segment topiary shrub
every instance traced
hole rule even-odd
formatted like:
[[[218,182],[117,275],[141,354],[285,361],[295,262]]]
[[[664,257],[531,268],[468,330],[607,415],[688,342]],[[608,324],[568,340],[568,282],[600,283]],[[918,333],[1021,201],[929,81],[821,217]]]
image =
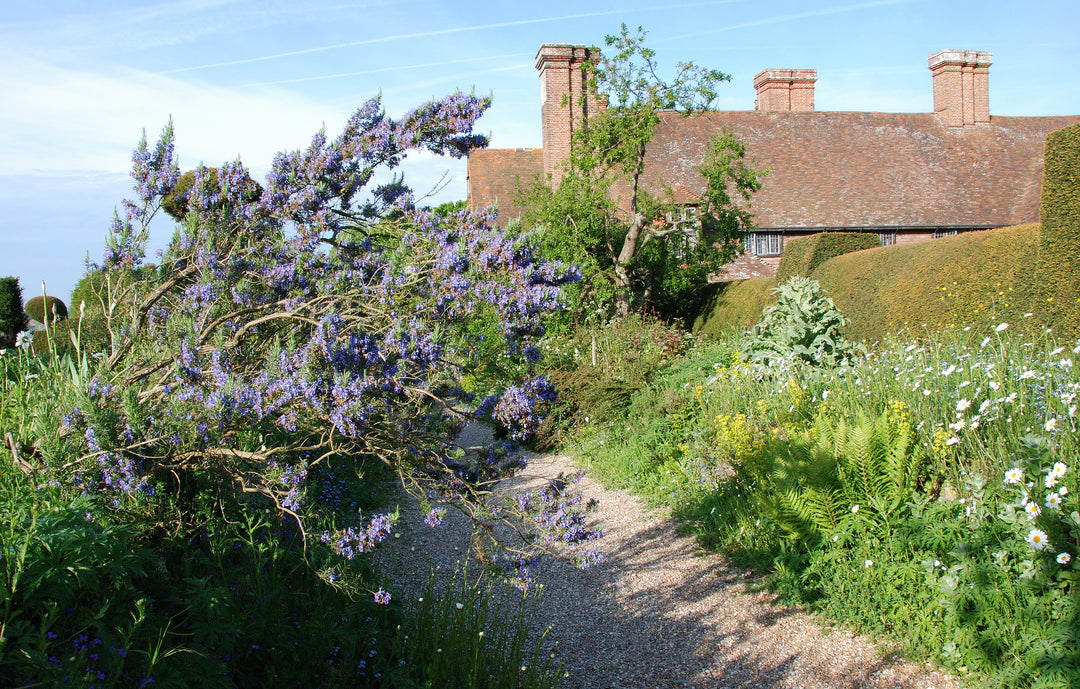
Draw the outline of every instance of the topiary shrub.
[[[1053,322],[1071,330],[1080,330],[1080,317],[1076,307],[1080,290],[1080,123],[1051,133],[1047,139],[1040,211],[1041,240],[1038,278],[1041,299]]]
[[[188,214],[188,195],[195,183],[195,170],[189,170],[181,175],[171,190],[163,196],[161,208],[179,222]],[[243,187],[244,191],[242,199],[244,202],[251,203],[258,200],[262,192],[262,186],[245,174],[243,181]],[[219,186],[218,178],[219,168],[205,168],[205,173],[207,177],[207,185],[211,188]]]
[[[28,328],[28,319],[23,309],[22,290],[17,277],[5,277],[0,279],[0,350],[14,347],[16,335]]]
[[[775,290],[777,297],[776,304],[766,308],[761,321],[753,330],[743,349],[742,355],[745,360],[768,365],[783,359],[794,357],[809,365],[834,366],[853,353],[854,347],[841,336],[840,329],[847,321],[817,281],[795,275]]]
[[[709,292],[699,313],[694,321],[693,332],[697,335],[713,337],[721,337],[732,331],[745,332],[760,320],[765,306],[771,302],[778,283],[775,277],[748,279],[714,284],[708,287]]]
[[[880,247],[882,242],[876,234],[870,233],[842,232],[822,232],[816,234],[791,239],[785,242],[784,251],[777,272],[778,283],[783,283],[793,276],[809,277],[813,270],[830,258],[865,249]]]
[[[25,312],[30,318],[45,324],[47,312],[50,323],[54,320],[65,320],[68,316],[68,310],[67,306],[63,301],[56,297],[52,296],[45,297],[39,296],[30,299],[25,306]],[[46,299],[48,307],[46,312]]]

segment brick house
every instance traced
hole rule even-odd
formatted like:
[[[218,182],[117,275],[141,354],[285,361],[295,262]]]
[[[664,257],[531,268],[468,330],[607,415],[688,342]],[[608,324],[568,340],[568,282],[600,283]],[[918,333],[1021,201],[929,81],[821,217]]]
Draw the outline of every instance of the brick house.
[[[648,151],[644,184],[670,186],[678,202],[693,205],[703,186],[697,170],[710,137],[722,126],[734,131],[759,166],[770,169],[752,203],[756,231],[746,238],[744,255],[728,266],[723,279],[774,275],[786,240],[821,231],[875,232],[886,245],[927,240],[946,235],[1038,221],[1045,138],[1050,132],[1080,121],[1080,116],[1008,117],[990,116],[988,75],[992,54],[979,51],[942,50],[929,56],[934,105],[933,113],[820,112],[814,110],[815,69],[767,69],[755,76],[756,106],[754,111],[716,111],[688,117],[666,112]],[[514,203],[518,187],[546,177],[557,184],[573,131],[603,106],[591,99],[582,104],[582,64],[590,58],[587,47],[545,43],[538,52],[536,64],[541,78],[543,149],[489,149],[472,152],[468,161],[469,205],[474,208],[498,203],[500,223],[520,214]]]

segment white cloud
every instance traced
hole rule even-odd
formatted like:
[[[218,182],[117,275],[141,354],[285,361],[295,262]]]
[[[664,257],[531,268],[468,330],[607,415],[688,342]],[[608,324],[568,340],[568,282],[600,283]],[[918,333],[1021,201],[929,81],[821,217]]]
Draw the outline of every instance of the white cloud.
[[[6,94],[4,107],[0,112],[0,174],[35,174],[68,170],[126,171],[130,165],[130,153],[144,129],[152,141],[172,115],[177,137],[177,154],[182,166],[192,167],[200,162],[215,164],[241,156],[255,170],[267,169],[274,153],[283,148],[302,148],[325,122],[329,132],[342,125],[349,114],[281,90],[266,89],[238,91],[121,68],[95,72],[63,68],[8,55],[0,57],[0,91]]]

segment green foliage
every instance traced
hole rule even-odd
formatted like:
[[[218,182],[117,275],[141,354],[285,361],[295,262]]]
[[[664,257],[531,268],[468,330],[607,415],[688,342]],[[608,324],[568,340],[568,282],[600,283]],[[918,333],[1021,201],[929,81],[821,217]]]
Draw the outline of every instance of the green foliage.
[[[835,366],[853,353],[854,349],[840,334],[840,329],[846,322],[843,315],[826,295],[817,281],[795,275],[776,289],[776,303],[765,308],[761,320],[753,329],[742,351],[747,360],[768,365],[792,356],[806,364],[821,366]]]
[[[1075,593],[1080,582],[1080,439],[1077,409],[1080,381],[1074,363],[1080,344],[1073,336],[1060,343],[1033,318],[979,330],[950,329],[907,340],[889,338],[834,370],[800,366],[762,376],[760,367],[722,357],[743,347],[739,340],[716,344],[701,339],[631,396],[630,405],[582,427],[564,440],[601,481],[639,491],[647,501],[668,506],[703,543],[768,576],[765,584],[785,597],[859,630],[885,638],[917,658],[939,662],[981,687],[1071,687],[1080,684],[1080,600]]]
[[[562,678],[552,655],[544,656],[541,646],[548,631],[532,634],[529,623],[539,600],[536,596],[504,596],[486,576],[474,577],[466,567],[441,587],[435,572],[431,574],[415,605],[411,605],[411,614],[396,634],[395,643],[407,649],[412,665],[402,673],[411,676],[422,687],[466,687],[479,689],[511,686],[523,689],[554,689]]]
[[[1072,330],[1080,330],[1080,310],[1077,306],[1077,296],[1080,292],[1080,123],[1050,134],[1047,138],[1040,213],[1042,236],[1039,269],[1040,300],[1046,303],[1048,319]]]
[[[884,247],[877,251],[848,254],[830,259],[813,271],[811,277],[820,281],[850,321],[844,332],[851,339],[870,342],[904,329],[940,331],[950,326],[986,329],[1002,321],[1019,322],[1027,312],[1034,322],[1050,328],[1056,325],[1045,298],[1040,297],[1039,250],[1039,225],[1025,225],[980,232],[974,232],[912,244]],[[1080,304],[1074,295],[1063,310],[1080,312]]]
[[[344,561],[319,541],[306,545],[294,521],[280,518],[270,499],[245,493],[205,471],[182,483],[167,475],[159,478],[154,495],[124,503],[124,525],[115,524],[116,509],[77,487],[64,486],[39,474],[42,459],[30,439],[43,432],[65,433],[57,400],[70,392],[78,375],[87,376],[66,352],[54,358],[9,351],[0,356],[0,428],[14,432],[17,459],[0,449],[0,524],[0,676],[11,686],[82,686],[263,687],[326,686],[441,687],[554,687],[559,679],[553,660],[539,649],[544,636],[530,634],[534,596],[516,604],[476,579],[457,580],[421,607],[396,600],[386,607],[371,600],[380,578],[364,560]],[[340,514],[368,514],[381,508],[391,473],[380,461],[348,462],[326,458],[309,473],[309,499],[323,519],[314,528],[331,528]],[[193,537],[176,528],[176,514],[182,509],[202,527]]]
[[[864,249],[880,247],[881,243],[877,234],[867,233],[839,232],[821,232],[809,236],[793,238],[785,242],[784,251],[777,272],[777,280],[782,283],[793,276],[810,277],[813,270],[830,258]]]
[[[757,487],[753,494],[763,512],[786,537],[814,547],[824,538],[845,528],[855,513],[884,525],[897,520],[915,494],[916,487],[924,477],[925,455],[905,417],[887,410],[875,420],[861,417],[852,424],[843,419],[836,422],[821,416],[812,428],[787,442],[776,444],[758,465],[747,463],[740,467]]]
[[[560,394],[556,410],[545,419],[535,441],[542,446],[549,446],[589,420],[608,417],[617,418],[624,412],[637,392],[646,388],[657,374],[687,348],[691,340],[685,333],[649,317],[633,316],[606,324],[586,325],[570,333],[551,338],[544,343],[546,373]]]
[[[774,278],[759,278],[717,283],[708,286],[697,317],[693,324],[693,331],[697,334],[712,337],[720,337],[748,330],[760,320],[765,307],[774,301],[778,281]]]
[[[195,170],[189,170],[180,175],[172,189],[163,197],[161,208],[178,222],[183,220],[188,211],[187,196],[195,182]],[[250,202],[258,200],[262,193],[262,186],[249,176],[245,176],[243,201]],[[205,168],[212,186],[217,184],[219,168]]]
[[[585,278],[579,289],[577,315],[613,304],[615,313],[625,317],[633,305],[651,308],[668,318],[686,317],[708,275],[734,256],[737,243],[751,224],[747,203],[762,174],[745,156],[745,147],[726,130],[717,132],[699,169],[707,191],[689,205],[695,206],[695,218],[684,217],[670,189],[646,189],[641,183],[647,146],[661,120],[660,111],[677,110],[686,116],[709,108],[716,97],[716,86],[731,78],[718,71],[681,63],[671,83],[659,79],[654,51],[644,45],[644,31],[632,35],[624,24],[620,35],[605,38],[613,54],[592,50],[598,61],[585,63],[588,88],[582,98],[608,103],[576,131],[558,189],[551,190],[538,183],[521,198],[526,223],[543,227],[542,246],[547,255],[577,263]]]
[[[22,290],[17,277],[5,277],[0,279],[0,349],[12,348],[15,344],[15,338],[18,333],[26,330],[28,323],[27,317],[23,309],[23,303]]]
[[[456,200],[458,201],[444,202],[439,204],[432,209],[435,213],[446,216],[455,214],[467,209],[467,201],[463,200]]]
[[[47,310],[49,322],[65,320],[68,316],[68,310],[66,304],[58,298],[53,296],[40,296],[34,297],[27,301],[24,308],[27,315],[40,323],[45,323]]]

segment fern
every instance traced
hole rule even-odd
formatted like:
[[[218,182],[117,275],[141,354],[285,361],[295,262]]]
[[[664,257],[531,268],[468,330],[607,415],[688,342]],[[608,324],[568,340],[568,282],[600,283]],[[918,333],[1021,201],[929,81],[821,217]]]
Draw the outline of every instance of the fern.
[[[860,417],[853,423],[819,418],[811,430],[767,452],[762,464],[743,467],[762,488],[754,493],[762,510],[788,538],[812,545],[839,528],[851,515],[853,505],[859,505],[874,526],[885,526],[914,499],[920,476],[925,466],[925,454],[915,441],[910,424],[899,422],[886,412],[875,419]]]

